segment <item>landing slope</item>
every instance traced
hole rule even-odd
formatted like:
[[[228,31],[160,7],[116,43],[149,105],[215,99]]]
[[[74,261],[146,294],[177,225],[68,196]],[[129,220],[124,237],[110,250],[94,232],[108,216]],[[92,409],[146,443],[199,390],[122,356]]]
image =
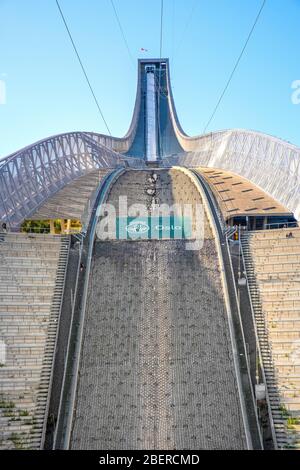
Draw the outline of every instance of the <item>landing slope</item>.
[[[71,443],[72,449],[242,449],[246,447],[245,438],[233,362],[232,352],[215,242],[206,219],[204,247],[199,251],[186,251],[184,240],[96,241],[93,256],[79,377]],[[175,171],[159,171],[161,202],[190,201],[201,202],[200,197],[187,176]],[[118,194],[127,194],[130,201],[145,202],[147,195],[144,189],[149,172],[126,172],[113,188],[109,199],[114,202]]]

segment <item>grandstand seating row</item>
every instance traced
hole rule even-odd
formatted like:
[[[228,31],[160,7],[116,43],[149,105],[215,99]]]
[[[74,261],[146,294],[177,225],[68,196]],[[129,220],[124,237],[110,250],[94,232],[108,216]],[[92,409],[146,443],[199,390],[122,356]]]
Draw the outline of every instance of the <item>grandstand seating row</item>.
[[[0,449],[39,449],[42,444],[47,416],[47,408],[56,340],[70,240],[66,237],[37,234],[11,233],[0,235],[0,330],[1,352],[0,377]]]
[[[90,202],[93,193],[105,175],[109,173],[110,169],[99,169],[97,170],[93,170],[87,174],[71,182],[59,191],[44,204],[39,209],[30,219],[36,220],[61,219],[82,220],[83,215],[89,208],[87,207]]]
[[[279,448],[300,448],[300,228],[292,228],[274,230],[251,232],[243,237],[242,242],[249,284],[255,315],[263,362],[274,423],[277,442]]]

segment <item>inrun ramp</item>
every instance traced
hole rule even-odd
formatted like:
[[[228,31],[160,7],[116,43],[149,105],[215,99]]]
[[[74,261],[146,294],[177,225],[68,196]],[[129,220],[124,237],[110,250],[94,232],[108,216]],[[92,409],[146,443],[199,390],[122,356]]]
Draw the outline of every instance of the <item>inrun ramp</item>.
[[[216,245],[206,216],[204,247],[199,251],[186,251],[185,240],[96,241],[93,254],[76,398],[70,448],[78,449],[246,449],[246,441],[221,278]],[[160,201],[201,203],[200,195],[191,180],[179,171],[160,171],[158,180]],[[131,171],[124,174],[112,188],[107,202],[116,201],[118,195],[128,195],[128,201],[151,203],[146,190],[149,171]]]

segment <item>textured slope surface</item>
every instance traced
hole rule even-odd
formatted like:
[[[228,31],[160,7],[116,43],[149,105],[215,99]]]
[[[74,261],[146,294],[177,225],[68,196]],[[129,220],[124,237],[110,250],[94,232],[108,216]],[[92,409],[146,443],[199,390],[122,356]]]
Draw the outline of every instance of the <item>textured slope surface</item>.
[[[245,448],[245,440],[234,368],[232,352],[215,242],[206,217],[204,247],[199,251],[186,251],[184,240],[120,241],[95,242],[90,280],[75,413],[71,445],[75,449],[132,449],[136,448],[157,449],[238,449]],[[201,202],[200,196],[187,176],[175,171],[160,172],[156,192],[161,202]],[[137,202],[151,203],[145,189],[149,172],[128,172],[118,180],[111,193],[108,201],[117,203],[118,195],[128,195],[128,203]]]

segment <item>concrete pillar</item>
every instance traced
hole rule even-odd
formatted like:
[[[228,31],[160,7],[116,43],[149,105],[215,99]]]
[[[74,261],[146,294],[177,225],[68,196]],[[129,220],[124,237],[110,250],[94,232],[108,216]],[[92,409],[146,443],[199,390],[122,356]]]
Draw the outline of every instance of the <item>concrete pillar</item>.
[[[266,215],[263,220],[263,230],[266,230],[267,220],[268,219]]]
[[[50,234],[55,234],[55,229],[54,220],[50,220]]]
[[[61,227],[61,232],[62,234],[65,233],[65,221],[64,219],[60,219]]]
[[[67,219],[66,228],[66,233],[68,234],[70,233],[71,223],[71,219]]]

